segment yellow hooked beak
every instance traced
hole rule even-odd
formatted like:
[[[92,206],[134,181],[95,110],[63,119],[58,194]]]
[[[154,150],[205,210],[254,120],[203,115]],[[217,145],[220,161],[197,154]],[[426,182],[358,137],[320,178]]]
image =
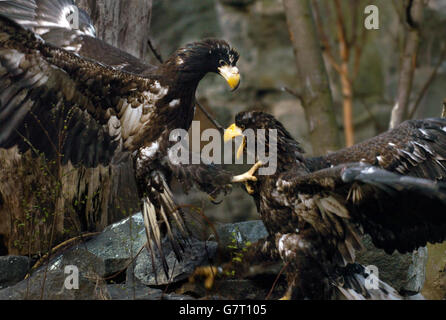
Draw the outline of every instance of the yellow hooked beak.
[[[218,69],[219,73],[227,82],[233,91],[237,89],[240,83],[240,74],[238,68],[232,66],[226,65],[219,68]]]
[[[233,124],[227,128],[224,133],[224,142],[226,142],[230,141],[239,136],[243,136],[242,142],[237,151],[237,159],[241,157],[243,155],[243,151],[245,146],[245,138],[243,135],[243,130],[235,125],[237,124]]]

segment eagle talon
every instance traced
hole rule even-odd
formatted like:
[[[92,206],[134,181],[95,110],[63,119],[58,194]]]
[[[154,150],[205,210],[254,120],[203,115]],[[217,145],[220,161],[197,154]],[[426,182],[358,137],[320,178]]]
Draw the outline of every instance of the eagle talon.
[[[249,195],[253,195],[255,192],[254,188],[247,182],[245,182],[245,186],[246,190],[247,191]]]
[[[241,183],[251,181],[257,182],[257,177],[254,176],[254,175],[259,168],[264,165],[261,161],[258,161],[250,170],[243,174],[233,177],[232,182],[233,183]]]
[[[219,273],[219,271],[217,267],[213,266],[203,266],[201,267],[197,267],[194,272],[189,278],[189,283],[195,283],[196,278],[200,277],[204,277],[205,278],[204,285],[207,290],[208,290],[212,289],[215,279]]]
[[[291,293],[289,292],[287,292],[284,296],[279,299],[280,300],[291,300]]]

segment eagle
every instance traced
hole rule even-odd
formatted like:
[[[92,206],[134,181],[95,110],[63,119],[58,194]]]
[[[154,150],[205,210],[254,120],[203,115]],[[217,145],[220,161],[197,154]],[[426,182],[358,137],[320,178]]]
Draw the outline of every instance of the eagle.
[[[439,243],[446,239],[446,185],[443,181],[446,177],[446,119],[430,119],[406,121],[394,129],[351,147],[320,157],[304,157],[304,150],[279,121],[269,114],[259,111],[249,111],[237,114],[235,121],[225,132],[225,140],[229,141],[241,135],[245,141],[249,139],[248,130],[254,131],[255,139],[264,141],[266,152],[274,152],[273,143],[277,146],[277,170],[272,175],[257,175],[257,182],[247,182],[247,190],[252,196],[268,232],[268,238],[258,246],[260,251],[278,256],[285,262],[288,287],[284,299],[332,299],[336,298],[359,299],[394,299],[402,297],[397,292],[383,282],[379,282],[379,290],[368,290],[365,281],[370,271],[355,263],[355,252],[362,249],[361,238],[363,234],[369,234],[375,246],[390,254],[396,250],[402,253],[411,252],[428,242]],[[247,141],[239,146],[250,152]],[[260,137],[259,132],[266,132],[265,138]]]
[[[170,140],[170,133],[175,129],[188,130],[194,117],[196,89],[201,79],[208,73],[216,73],[222,76],[234,91],[240,84],[240,75],[237,65],[239,55],[225,40],[211,39],[191,43],[177,50],[160,66],[149,65],[133,56],[98,39],[92,21],[86,12],[76,7],[72,0],[27,0],[5,1],[0,2],[0,148],[8,149],[15,148],[22,153],[29,151],[37,155],[43,155],[48,159],[57,159],[63,165],[70,163],[75,166],[94,167],[120,163],[129,157],[133,159],[141,206],[145,222],[149,248],[153,257],[156,251],[161,255],[164,270],[168,273],[162,246],[162,237],[166,232],[179,261],[184,247],[184,240],[191,236],[184,223],[183,214],[175,203],[169,185],[171,178],[177,178],[187,186],[195,185],[200,189],[211,194],[224,190],[229,183],[255,179],[251,172],[237,177],[215,165],[181,165],[168,160],[169,150],[174,142]],[[71,17],[75,11],[78,15],[79,23],[76,29],[72,28]]]

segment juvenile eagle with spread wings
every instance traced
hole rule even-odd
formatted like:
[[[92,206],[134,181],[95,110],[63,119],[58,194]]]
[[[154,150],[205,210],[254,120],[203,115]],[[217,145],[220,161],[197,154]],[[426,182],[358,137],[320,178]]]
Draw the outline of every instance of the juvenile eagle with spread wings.
[[[152,66],[110,45],[95,37],[95,28],[86,12],[76,7],[72,0],[0,0],[0,148],[8,149],[17,147],[20,152],[33,151],[53,159],[59,157],[62,164],[82,165],[88,167],[118,163],[130,155],[134,155],[136,175],[150,249],[158,249],[166,272],[167,266],[164,259],[161,241],[163,229],[167,233],[177,258],[181,259],[182,239],[188,237],[181,212],[175,204],[169,186],[170,178],[175,177],[189,185],[196,184],[201,190],[211,193],[223,190],[228,183],[254,178],[249,175],[235,177],[215,166],[197,165],[182,166],[171,163],[166,155],[173,142],[168,141],[170,132],[175,129],[189,129],[194,115],[195,93],[200,80],[208,73],[218,73],[226,79],[231,89],[235,90],[239,85],[240,77],[236,64],[240,55],[223,40],[210,39],[189,44],[173,53],[167,61],[159,66]],[[79,14],[79,29],[72,29],[67,17],[77,10]],[[173,231],[175,225],[178,232]]]
[[[327,299],[341,297],[352,299],[396,298],[399,294],[380,281],[380,290],[367,290],[363,282],[367,276],[363,268],[355,264],[355,251],[361,250],[361,236],[365,233],[370,235],[375,246],[383,249],[390,254],[396,250],[402,253],[410,252],[429,242],[434,243],[445,241],[446,235],[446,184],[439,182],[446,179],[446,119],[431,119],[407,121],[396,128],[364,142],[328,155],[314,158],[304,158],[302,149],[280,122],[270,115],[262,112],[244,112],[236,115],[236,122],[225,131],[225,140],[230,140],[238,136],[243,136],[246,129],[253,129],[257,139],[257,129],[266,129],[265,149],[271,151],[270,139],[277,144],[277,171],[272,175],[257,176],[258,182],[249,182],[248,190],[252,195],[269,234],[264,248],[273,248],[272,253],[277,252],[287,266],[287,279],[289,287],[285,297],[300,299]],[[277,138],[269,139],[268,129],[276,130]]]

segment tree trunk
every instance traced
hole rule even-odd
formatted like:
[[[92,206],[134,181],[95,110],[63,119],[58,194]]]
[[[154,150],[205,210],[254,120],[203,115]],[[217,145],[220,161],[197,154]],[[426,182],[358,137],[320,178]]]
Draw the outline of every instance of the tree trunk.
[[[416,63],[419,44],[420,32],[419,28],[423,18],[424,0],[413,0],[407,11],[407,22],[411,24],[410,29],[406,34],[405,42],[405,46],[402,59],[401,66],[397,100],[392,112],[390,128],[394,128],[395,127],[408,118],[409,112],[409,101],[412,88],[414,74],[416,67]]]
[[[322,55],[321,46],[319,42],[309,0],[283,0],[284,5],[287,18],[288,27],[295,55],[299,79],[303,89],[302,94],[303,104],[310,130],[310,138],[313,148],[313,154],[318,155],[339,149],[340,143],[338,128],[333,108],[333,102],[327,73]]]
[[[89,13],[94,22],[98,37],[110,44],[119,48],[139,58],[145,59],[149,53],[147,49],[148,45],[151,15],[152,0],[77,0],[76,3]]]
[[[133,165],[131,161],[115,166],[91,168],[74,168],[70,166],[62,166],[31,157],[29,153],[21,155],[15,150],[0,150],[0,254],[28,254],[45,253],[58,243],[86,231],[100,231],[108,225],[121,219],[139,210],[139,202],[133,170]],[[134,55],[144,58],[147,53],[147,43],[150,21],[151,0],[142,1],[138,0],[79,0],[78,4],[90,14],[97,29],[98,37]]]

